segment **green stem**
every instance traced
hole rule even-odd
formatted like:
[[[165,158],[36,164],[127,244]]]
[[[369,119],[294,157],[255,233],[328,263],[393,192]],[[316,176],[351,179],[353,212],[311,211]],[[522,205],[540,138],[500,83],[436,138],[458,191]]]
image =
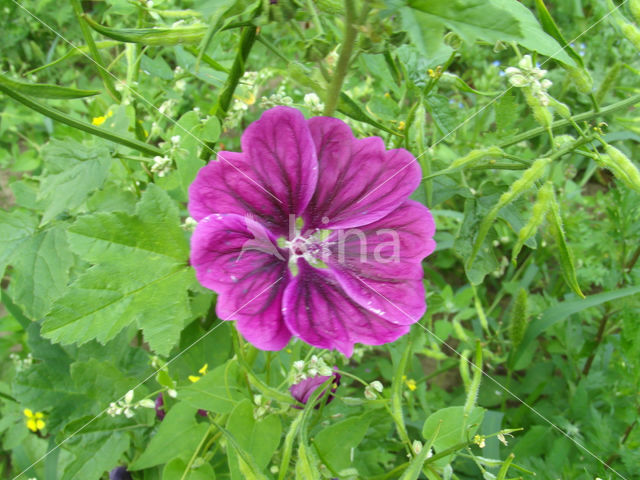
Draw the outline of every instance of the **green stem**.
[[[319,17],[314,4],[312,0],[306,0],[307,7],[310,12],[313,19],[313,23],[314,23],[317,29],[320,36],[324,36],[325,33],[323,28]]]
[[[325,108],[323,114],[330,117],[334,112],[337,106],[344,79],[345,79],[357,36],[357,30],[355,26],[356,13],[354,0],[344,0],[346,14],[345,21],[345,29],[343,43],[340,55],[330,84],[328,88],[325,103]]]
[[[90,53],[91,57],[96,64],[100,76],[108,92],[116,102],[120,103],[120,95],[116,90],[111,76],[105,68],[102,57],[92,37],[90,28],[86,22],[80,0],[71,0],[75,15],[79,23],[84,38]]]
[[[394,377],[392,382],[391,405],[391,415],[395,423],[400,438],[407,448],[409,452],[412,452],[410,440],[404,423],[401,398],[402,384],[403,383],[402,378],[406,369],[407,364],[412,345],[411,339],[409,339],[400,360],[394,373]]]
[[[59,121],[72,127],[114,142],[118,143],[147,154],[155,156],[165,154],[162,150],[155,146],[147,144],[136,139],[124,137],[113,133],[106,129],[100,128],[75,118],[58,110],[42,105],[19,93],[0,84],[0,91],[1,91],[26,106],[54,120]]]
[[[598,111],[588,111],[571,117],[573,122],[587,121],[600,116],[605,116],[616,111],[632,106],[640,102],[640,94],[637,94],[603,108]],[[510,146],[537,136],[548,131],[546,127],[538,127],[510,138],[497,146],[504,148]],[[563,119],[552,123],[551,128],[552,130],[565,127],[570,125],[572,121]]]
[[[180,480],[184,480],[186,479],[197,456],[207,438],[212,432],[215,427],[212,423],[209,427],[202,438],[186,466],[186,467],[180,479]]]

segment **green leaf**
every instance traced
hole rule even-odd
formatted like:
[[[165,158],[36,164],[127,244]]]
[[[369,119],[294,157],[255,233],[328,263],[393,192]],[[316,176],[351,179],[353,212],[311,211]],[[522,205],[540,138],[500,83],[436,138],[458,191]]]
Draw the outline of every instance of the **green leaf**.
[[[331,466],[333,470],[340,471],[348,468],[352,466],[351,457],[351,450],[358,446],[363,439],[369,427],[370,417],[366,415],[356,417],[352,417],[332,425],[319,432],[314,438],[313,442],[323,462]],[[337,443],[336,439],[341,439]]]
[[[0,210],[0,237],[2,240],[0,243],[0,276],[3,276],[7,265],[10,263],[10,259],[14,257],[14,252],[26,241],[33,235],[36,230],[38,223],[37,218],[29,211],[22,209],[16,209],[11,212]]]
[[[553,18],[550,14],[543,0],[535,0],[536,10],[540,19],[542,26],[546,33],[553,37],[564,49],[567,53],[574,60],[576,64],[582,68],[584,68],[584,63],[582,57],[576,53],[572,46],[567,42],[557,26]]]
[[[600,305],[607,302],[620,299],[640,293],[640,285],[639,285],[591,295],[588,298],[571,300],[559,303],[545,310],[540,317],[536,318],[530,322],[518,350],[514,352],[510,364],[515,365],[518,359],[537,337],[553,325],[562,321],[568,317],[583,310]]]
[[[103,474],[115,466],[123,454],[129,447],[129,436],[120,432],[108,432],[106,433],[94,433],[85,435],[81,435],[75,440],[82,440],[74,446],[67,442],[65,446],[75,457],[73,461],[66,467],[60,480],[70,480],[82,478],[84,480],[100,480]]]
[[[81,98],[89,96],[97,95],[101,92],[97,90],[86,90],[63,87],[51,84],[36,84],[12,80],[0,73],[0,84],[10,88],[22,94],[41,98],[60,99],[68,99]]]
[[[426,420],[423,426],[422,435],[428,442],[433,440],[433,447],[437,453],[453,447],[463,442],[470,440],[478,429],[482,421],[484,414],[484,409],[479,407],[474,407],[467,416],[464,412],[464,407],[460,406],[454,406],[441,409],[430,415]],[[448,456],[436,461],[438,465],[450,463],[452,457]]]
[[[282,428],[279,417],[275,415],[268,415],[258,420],[254,419],[254,405],[248,400],[244,400],[236,406],[230,416],[226,426],[228,431],[233,435],[239,447],[251,455],[256,468],[261,472],[265,469],[279,445]],[[236,468],[230,457],[230,467],[232,471]],[[243,470],[242,466],[238,465],[239,470]]]
[[[454,0],[446,2],[436,2],[428,0],[410,0],[409,6],[421,12],[454,31],[469,43],[479,39],[491,42],[517,39],[521,36],[520,23],[516,17],[495,6],[485,0]]]
[[[68,230],[68,237],[74,251],[83,258],[95,265],[80,276],[69,288],[63,297],[56,301],[43,323],[43,335],[61,343],[83,343],[94,338],[103,343],[113,338],[125,327],[133,323],[142,330],[153,351],[166,355],[176,343],[185,320],[191,317],[187,292],[193,280],[193,270],[187,266],[189,248],[184,233],[180,227],[175,204],[160,188],[151,184],[136,207],[136,216],[119,212],[94,214],[79,218]]]
[[[198,381],[179,391],[179,397],[182,401],[191,405],[195,408],[223,414],[231,412],[235,406],[244,396],[235,379],[237,372],[237,366],[232,363],[232,368],[228,367],[228,362],[210,371],[202,377]]]
[[[422,468],[431,450],[430,448],[423,448],[418,455],[415,456],[411,461],[409,465],[400,478],[400,480],[417,480],[422,472]]]
[[[477,234],[482,218],[486,215],[490,208],[491,202],[495,202],[496,194],[482,198],[478,201],[471,199],[466,199],[464,210],[464,218],[459,231],[454,242],[453,249],[464,261],[466,275],[470,282],[476,285],[481,283],[487,274],[497,269],[499,265],[494,252],[488,241],[483,242],[482,246],[478,251],[475,260],[470,267],[467,261],[472,252],[474,240]]]
[[[62,225],[57,226],[35,233],[22,241],[12,253],[11,264],[13,268],[8,292],[14,303],[22,308],[26,316],[34,320],[39,320],[46,314],[52,303],[62,295],[66,288],[68,280],[68,272],[74,260],[69,248]]]
[[[157,431],[142,454],[129,465],[129,470],[140,470],[163,464],[169,459],[193,454],[198,445],[208,428],[208,423],[196,423],[196,409],[185,403],[179,402],[170,409],[161,423]]]
[[[533,14],[526,6],[519,2],[514,0],[491,0],[491,3],[502,10],[501,15],[511,15],[519,22],[521,31],[521,36],[515,40],[521,45],[530,50],[555,59],[567,65],[574,66],[576,65],[574,61],[567,53],[563,47],[565,44],[560,44],[550,36],[542,30],[542,28]]]
[[[191,467],[189,470],[187,467],[187,463],[180,458],[175,458],[167,463],[163,469],[162,480],[215,480],[216,478],[215,472],[209,463],[205,463],[195,468]],[[183,476],[186,470],[188,472],[186,476]]]
[[[108,175],[111,162],[111,157],[107,148],[103,146],[93,147],[86,147],[79,143],[68,140],[63,141],[53,140],[43,149],[42,153],[46,168],[50,172],[55,172],[41,177],[41,185],[37,199],[45,205],[41,225],[45,224],[62,212],[68,210],[73,210],[82,204],[92,192],[102,187]]]

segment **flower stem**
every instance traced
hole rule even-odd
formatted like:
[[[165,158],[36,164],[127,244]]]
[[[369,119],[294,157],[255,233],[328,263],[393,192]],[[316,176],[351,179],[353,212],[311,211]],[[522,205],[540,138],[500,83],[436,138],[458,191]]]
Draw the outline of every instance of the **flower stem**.
[[[330,117],[334,112],[337,106],[341,90],[348,68],[349,63],[351,58],[358,32],[355,27],[355,22],[356,16],[354,0],[345,0],[345,27],[344,38],[340,55],[330,84],[328,88],[325,103],[325,108],[323,114]]]
[[[583,113],[572,116],[570,120],[560,120],[552,123],[550,129],[552,130],[568,126],[573,122],[587,121],[600,116],[605,116],[616,111],[632,106],[640,102],[640,94],[637,94],[596,111],[591,110]],[[498,145],[501,149],[510,146],[537,136],[549,130],[544,127],[538,127],[510,138]]]

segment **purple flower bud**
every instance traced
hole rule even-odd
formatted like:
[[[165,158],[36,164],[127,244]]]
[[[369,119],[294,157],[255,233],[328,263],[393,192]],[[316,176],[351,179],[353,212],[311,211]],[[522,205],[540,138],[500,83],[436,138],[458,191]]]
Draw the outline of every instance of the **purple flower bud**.
[[[166,414],[164,410],[164,403],[162,394],[158,394],[158,395],[155,400],[155,410],[157,418],[161,421],[163,420]]]
[[[325,383],[331,376],[315,376],[304,380],[291,386],[289,390],[294,399],[301,403],[306,404],[318,387]],[[326,395],[326,404],[330,403],[334,398],[333,394],[337,389],[340,384],[341,375],[336,372],[332,375],[333,379],[331,386],[331,392],[327,397],[326,392],[326,388],[321,394],[318,400],[323,399]],[[319,402],[314,408],[318,409],[321,403]],[[301,409],[301,406],[293,405],[294,408]]]
[[[207,417],[208,413],[206,410],[200,409],[197,411],[198,415],[205,417]]]
[[[132,480],[132,478],[130,474],[125,466],[118,466],[110,471],[109,476],[109,480]]]

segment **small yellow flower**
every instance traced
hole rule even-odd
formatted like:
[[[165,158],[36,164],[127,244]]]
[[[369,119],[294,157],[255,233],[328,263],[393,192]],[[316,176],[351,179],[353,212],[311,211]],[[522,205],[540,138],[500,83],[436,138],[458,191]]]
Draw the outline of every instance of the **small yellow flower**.
[[[199,373],[203,376],[207,373],[208,369],[208,364],[204,364],[198,372]],[[197,382],[201,377],[201,376],[192,375],[188,375],[188,379],[193,383]]]
[[[106,120],[106,116],[100,116],[98,117],[94,117],[92,120],[92,125],[97,126],[99,126],[103,124]]]
[[[407,378],[404,374],[402,378],[407,387],[410,391],[414,391],[417,389],[417,385],[415,380],[413,379],[407,379]]]
[[[400,130],[404,130],[406,125],[404,121],[400,121],[398,124],[398,129]]]
[[[113,111],[109,110],[105,116],[94,117],[92,120],[92,124],[95,126],[99,126],[103,124],[106,120],[108,118],[112,116],[113,116]]]
[[[44,429],[46,425],[42,419],[44,418],[44,414],[41,412],[35,412],[35,415],[31,410],[27,408],[23,412],[27,419],[26,424],[27,428],[33,432],[36,432]]]

